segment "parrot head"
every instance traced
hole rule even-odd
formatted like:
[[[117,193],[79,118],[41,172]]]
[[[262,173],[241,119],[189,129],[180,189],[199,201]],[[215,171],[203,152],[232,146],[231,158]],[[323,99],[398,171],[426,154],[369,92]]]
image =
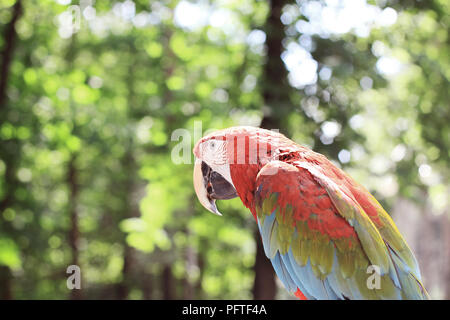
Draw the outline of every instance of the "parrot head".
[[[216,131],[200,139],[196,144],[193,150],[195,157],[195,161],[193,177],[194,187],[197,196],[201,204],[209,211],[217,215],[221,215],[216,206],[216,200],[232,199],[238,196],[243,197],[239,192],[236,183],[246,178],[255,178],[258,171],[261,167],[273,158],[274,151],[284,143],[286,146],[289,139],[276,132],[254,127],[240,126]],[[253,172],[254,177],[236,177],[236,172],[241,170],[236,170],[237,167],[246,167],[245,173]]]
[[[215,132],[199,140],[194,147],[195,160],[193,178],[195,192],[201,204],[209,211],[215,214],[220,215],[215,202],[219,199],[231,199],[238,196],[231,177],[230,164],[228,157],[228,149],[226,132]]]

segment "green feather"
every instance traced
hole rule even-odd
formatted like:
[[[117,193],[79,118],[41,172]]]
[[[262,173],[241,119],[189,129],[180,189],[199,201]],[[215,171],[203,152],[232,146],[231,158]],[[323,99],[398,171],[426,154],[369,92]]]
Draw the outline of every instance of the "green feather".
[[[288,205],[281,213],[276,215],[276,221],[278,225],[278,231],[277,235],[280,252],[281,254],[285,254],[289,250],[291,243],[293,234],[295,230],[293,217],[293,213],[292,206]]]

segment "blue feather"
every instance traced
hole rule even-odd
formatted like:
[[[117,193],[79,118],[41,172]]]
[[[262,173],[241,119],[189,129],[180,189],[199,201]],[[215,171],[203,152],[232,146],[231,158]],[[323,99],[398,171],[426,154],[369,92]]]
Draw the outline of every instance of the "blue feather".
[[[286,266],[286,267],[294,282],[303,294],[310,300],[315,299],[306,288],[303,281],[299,279],[294,269],[293,265],[295,265],[295,267],[299,267],[296,263],[295,261],[291,261],[291,255],[289,254],[291,250],[290,248],[288,254],[281,255],[282,260]]]
[[[274,210],[271,215],[265,217],[264,222],[260,226],[260,230],[262,238],[264,250],[266,255],[269,259],[273,258],[273,256],[269,253],[271,252],[270,243],[271,235],[275,221],[276,215],[276,211]],[[260,222],[258,219],[258,224],[260,224]]]
[[[278,251],[275,256],[271,261],[277,275],[286,288],[289,292],[293,293],[297,290],[297,286],[296,285],[292,279],[286,267],[282,261],[280,257],[280,253]]]

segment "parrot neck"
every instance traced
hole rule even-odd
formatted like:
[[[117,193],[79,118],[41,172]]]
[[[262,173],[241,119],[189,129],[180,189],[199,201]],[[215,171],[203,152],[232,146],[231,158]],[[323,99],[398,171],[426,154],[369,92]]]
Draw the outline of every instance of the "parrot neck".
[[[256,187],[256,179],[257,175],[261,168],[261,164],[231,164],[230,169],[231,176],[233,183],[238,195],[245,206],[250,209],[250,210],[256,220],[256,213],[254,209],[254,204],[253,200]]]

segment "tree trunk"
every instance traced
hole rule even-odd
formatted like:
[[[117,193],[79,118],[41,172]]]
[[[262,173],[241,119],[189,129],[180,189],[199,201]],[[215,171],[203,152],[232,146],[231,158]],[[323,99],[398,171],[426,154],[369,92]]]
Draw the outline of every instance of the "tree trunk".
[[[0,266],[0,299],[3,300],[12,300],[12,290],[11,285],[12,285],[11,281],[11,277],[12,277],[10,268],[6,266]]]
[[[9,72],[16,41],[17,35],[15,28],[15,25],[19,18],[22,12],[22,5],[21,0],[18,0],[14,5],[12,9],[12,17],[9,23],[5,26],[3,35],[4,43],[4,49],[2,53],[2,62],[0,72],[0,112],[6,109],[5,103],[7,100],[7,87],[9,76]],[[15,164],[17,160],[16,158],[9,162],[8,158],[4,159],[6,165],[5,172],[5,178],[7,187],[4,198],[0,200],[0,215],[10,205],[13,200],[13,196],[15,189],[16,182],[15,174],[16,176]],[[6,119],[5,114],[0,114],[0,126]],[[6,148],[5,152],[7,152],[9,156],[13,157],[17,155],[11,154],[11,151]]]
[[[122,273],[122,281],[118,284],[118,288],[117,292],[118,296],[118,299],[122,300],[126,300],[129,294],[130,288],[132,285],[132,276],[133,272],[132,271],[134,263],[134,249],[125,243],[124,254],[124,259]]]
[[[7,85],[9,77],[9,71],[12,59],[14,49],[17,37],[17,33],[15,29],[15,25],[19,18],[22,12],[22,4],[21,0],[17,0],[12,9],[12,17],[9,23],[5,27],[3,37],[5,45],[4,49],[2,53],[2,63],[0,73],[0,110],[5,107],[4,104],[6,100],[6,95]]]
[[[163,295],[163,300],[173,300],[176,298],[175,291],[175,280],[172,273],[172,270],[170,265],[166,264],[163,269],[161,278],[162,282],[161,283]]]
[[[126,174],[125,187],[123,191],[124,198],[123,219],[139,217],[140,213],[139,208],[139,200],[135,196],[138,186],[138,179],[136,174],[138,167],[134,153],[136,149],[133,136],[134,132],[129,130],[128,135],[127,151],[121,161],[124,170]],[[127,299],[130,291],[132,287],[137,286],[138,281],[135,275],[143,276],[144,271],[139,266],[136,257],[137,251],[127,243],[125,234],[123,238],[124,252],[124,265],[122,271],[122,281],[118,286],[118,298],[123,300]],[[138,116],[132,112],[137,104],[136,99],[134,75],[137,67],[134,63],[129,65],[128,70],[127,86],[128,92],[128,112],[127,116],[130,121],[134,122]],[[130,45],[130,54],[138,54],[134,45]],[[141,283],[143,287],[140,288],[145,292],[145,284]]]
[[[276,293],[276,286],[274,270],[272,265],[266,256],[263,247],[260,235],[258,231],[255,232],[256,251],[256,255],[254,268],[255,276],[253,288],[253,300],[271,300],[275,299]]]
[[[199,277],[195,285],[196,299],[202,299],[203,297],[204,292],[203,291],[202,284],[204,276],[205,268],[205,261],[203,252],[200,248],[200,250],[198,254],[198,263],[199,273]]]
[[[195,287],[191,281],[192,281],[190,277],[190,272],[196,267],[197,263],[197,258],[196,253],[193,248],[189,245],[188,245],[185,252],[185,263],[186,273],[183,280],[183,299],[190,300],[194,299],[195,293]]]
[[[12,9],[11,19],[4,28],[4,32],[2,36],[4,43],[4,49],[1,54],[2,60],[0,71],[0,112],[6,110],[7,92],[7,88],[10,71],[10,67],[17,38],[17,33],[15,29],[15,26],[22,13],[22,4],[21,0],[17,0]],[[7,188],[3,199],[0,199],[0,216],[3,212],[12,202],[14,193],[16,188],[15,167],[14,165],[17,161],[13,158],[5,159],[4,157],[6,167],[5,172],[5,179]],[[0,299],[5,300],[9,300],[13,298],[12,289],[12,276],[10,268],[7,266],[0,266]],[[5,113],[0,114],[0,127],[5,118]]]
[[[290,102],[289,92],[290,88],[287,82],[287,71],[281,58],[283,50],[282,42],[285,36],[284,27],[280,19],[283,6],[288,2],[284,0],[272,0],[270,4],[270,13],[266,23],[265,31],[266,35],[267,60],[263,68],[262,81],[262,93],[265,105],[269,107],[265,112],[260,127],[267,129],[281,129],[284,116],[292,106]],[[255,238],[257,249],[254,269],[255,273],[253,292],[254,299],[274,299],[276,295],[276,290],[275,275],[272,265],[265,255],[259,233],[257,231]]]
[[[270,14],[267,20],[265,29],[266,37],[267,59],[263,69],[262,80],[262,93],[265,105],[269,107],[265,112],[262,122],[260,126],[266,129],[280,129],[282,121],[287,113],[292,107],[289,95],[290,87],[287,81],[287,71],[281,57],[283,50],[283,46],[282,42],[285,37],[284,26],[280,20],[282,9],[288,2],[285,0],[272,0],[270,6]]]
[[[125,184],[126,188],[124,191],[125,197],[124,218],[131,218],[139,216],[139,210],[138,205],[135,201],[134,197],[135,185],[135,169],[136,171],[135,160],[131,150],[128,150],[123,160],[123,161],[128,178]],[[133,276],[134,272],[136,272],[136,251],[133,247],[129,246],[124,235],[123,239],[124,249],[124,262],[122,272],[122,281],[118,286],[118,299],[124,300],[128,298],[130,290],[136,282]]]
[[[146,272],[143,276],[143,285],[142,283],[143,299],[146,300],[152,300],[153,296],[153,277],[151,273]]]

